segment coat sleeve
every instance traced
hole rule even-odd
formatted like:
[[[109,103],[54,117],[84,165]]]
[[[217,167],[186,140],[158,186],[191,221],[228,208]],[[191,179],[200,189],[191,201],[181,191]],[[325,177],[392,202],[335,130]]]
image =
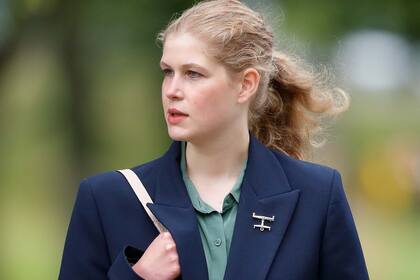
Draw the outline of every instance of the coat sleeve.
[[[336,170],[334,170],[331,186],[329,203],[322,244],[321,248],[320,269],[320,279],[325,280],[333,280],[337,279],[344,280],[363,280],[369,278],[360,242],[352,214],[344,191],[340,173]]]
[[[60,270],[58,280],[68,280],[72,279],[85,280],[92,279],[99,280],[103,279],[120,280],[136,280],[143,279],[133,271],[129,262],[134,262],[141,257],[142,252],[135,248],[127,245],[121,251],[113,261],[111,261],[108,250],[99,214],[92,191],[87,179],[84,179],[80,184],[66,236]]]

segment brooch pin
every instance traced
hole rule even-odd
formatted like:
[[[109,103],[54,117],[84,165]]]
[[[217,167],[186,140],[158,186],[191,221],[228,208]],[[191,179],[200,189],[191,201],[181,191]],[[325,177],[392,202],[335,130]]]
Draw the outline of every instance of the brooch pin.
[[[260,231],[264,231],[266,229],[271,230],[271,227],[264,224],[265,221],[274,221],[274,217],[276,216],[269,217],[260,215],[256,215],[254,211],[252,217],[257,219],[261,219],[261,224],[254,225],[254,229],[256,228],[260,228]]]

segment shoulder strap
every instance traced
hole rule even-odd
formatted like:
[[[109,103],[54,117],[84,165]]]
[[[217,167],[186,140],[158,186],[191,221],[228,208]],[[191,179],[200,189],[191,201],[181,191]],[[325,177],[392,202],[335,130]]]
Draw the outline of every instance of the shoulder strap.
[[[152,199],[150,197],[141,181],[135,172],[134,172],[130,169],[121,169],[123,170],[118,170],[126,179],[131,187],[137,196],[143,207],[147,213],[158,230],[159,232],[163,232],[168,230],[159,222],[155,216],[146,205],[148,202],[153,203]]]

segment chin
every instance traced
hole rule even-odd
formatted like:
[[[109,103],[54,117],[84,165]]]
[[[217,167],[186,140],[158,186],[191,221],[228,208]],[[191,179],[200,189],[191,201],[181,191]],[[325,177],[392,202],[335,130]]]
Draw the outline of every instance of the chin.
[[[174,127],[168,127],[168,135],[172,140],[177,141],[188,141],[188,140],[190,137],[189,133],[186,131],[182,129]]]

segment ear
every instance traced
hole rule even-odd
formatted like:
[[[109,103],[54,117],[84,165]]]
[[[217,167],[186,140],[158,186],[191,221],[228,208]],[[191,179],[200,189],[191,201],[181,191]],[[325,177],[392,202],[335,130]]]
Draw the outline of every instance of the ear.
[[[256,92],[258,88],[260,79],[260,75],[256,69],[254,68],[249,68],[245,70],[244,70],[242,75],[241,88],[240,92],[239,93],[237,101],[240,103],[244,103],[251,99],[256,93]]]

